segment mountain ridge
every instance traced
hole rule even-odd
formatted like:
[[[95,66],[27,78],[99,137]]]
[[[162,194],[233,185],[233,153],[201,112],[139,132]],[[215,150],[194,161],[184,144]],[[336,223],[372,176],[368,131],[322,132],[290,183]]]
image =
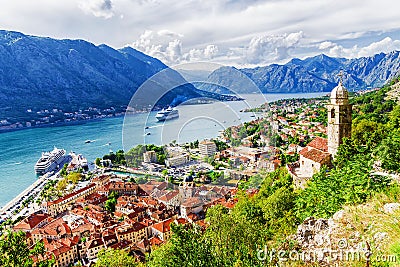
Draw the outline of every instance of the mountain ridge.
[[[83,40],[57,39],[27,35],[19,32],[0,30],[0,120],[9,118],[18,120],[20,118],[29,119],[33,114],[27,114],[26,110],[33,110],[33,113],[39,110],[54,108],[72,112],[93,107],[105,108],[127,106],[135,91],[148,79],[161,71],[166,70],[163,79],[164,92],[168,90],[168,85],[179,85],[175,89],[165,94],[157,105],[162,106],[168,105],[173,101],[178,102],[211,94],[200,91],[190,84],[177,72],[171,69],[159,60],[151,57],[130,47],[115,49],[104,44],[96,45]]]
[[[379,53],[369,57],[363,57],[350,59],[330,57],[324,54],[314,56],[303,59],[295,58],[291,59],[288,63],[282,65],[274,64],[252,68],[237,69],[233,67],[222,67],[212,72],[205,83],[197,86],[203,90],[220,93],[228,93],[228,91],[220,88],[230,88],[235,87],[234,82],[236,73],[232,76],[232,70],[238,71],[245,74],[259,89],[262,93],[289,93],[328,92],[336,85],[339,79],[338,74],[342,69],[345,75],[344,79],[344,85],[349,89],[354,91],[371,87],[379,87],[399,73],[400,67],[400,51],[394,51],[389,53]],[[245,88],[239,88],[235,93],[251,93],[254,89],[250,91]],[[212,85],[217,83],[219,86]]]

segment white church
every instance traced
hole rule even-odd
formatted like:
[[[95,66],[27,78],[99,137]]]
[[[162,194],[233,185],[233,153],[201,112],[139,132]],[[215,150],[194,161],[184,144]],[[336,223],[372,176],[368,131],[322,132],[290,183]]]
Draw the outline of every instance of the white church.
[[[352,105],[349,104],[349,95],[341,80],[338,85],[332,90],[330,97],[330,102],[327,106],[328,122],[328,127],[327,131],[328,139],[317,137],[310,142],[307,146],[300,151],[300,158],[298,163],[293,167],[287,167],[294,178],[295,185],[302,187],[307,180],[312,177],[315,173],[319,172],[322,166],[331,166],[332,159],[334,159],[339,146],[342,142],[344,137],[351,137],[352,113]]]

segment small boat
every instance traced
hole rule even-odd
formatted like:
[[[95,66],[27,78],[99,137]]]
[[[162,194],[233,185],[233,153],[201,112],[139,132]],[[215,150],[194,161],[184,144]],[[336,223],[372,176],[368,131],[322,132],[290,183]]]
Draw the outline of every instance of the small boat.
[[[146,126],[145,129],[149,129],[149,126]]]
[[[147,135],[151,135],[151,133],[149,132],[147,133],[145,134]]]
[[[93,141],[89,140],[86,140],[85,143],[91,143]]]

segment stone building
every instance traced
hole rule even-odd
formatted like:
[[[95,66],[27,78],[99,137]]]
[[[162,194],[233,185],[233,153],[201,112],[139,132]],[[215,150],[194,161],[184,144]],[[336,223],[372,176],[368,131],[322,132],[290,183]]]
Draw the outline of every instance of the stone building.
[[[327,107],[328,119],[328,151],[334,158],[336,154],[339,146],[342,142],[344,137],[351,137],[352,111],[352,105],[349,105],[348,92],[340,80],[338,85],[332,90],[330,98],[330,103]]]
[[[334,158],[340,145],[345,137],[351,137],[352,107],[349,103],[349,95],[341,80],[338,85],[332,90],[330,98],[330,103],[327,105],[328,123],[327,139],[319,137],[317,137],[310,142],[307,146],[300,151],[300,158],[298,162],[291,164],[287,166],[290,173],[294,179],[296,186],[303,187],[307,179],[311,177],[316,173],[319,172],[322,166],[331,166],[332,158]]]
[[[317,172],[319,172],[322,166],[330,166],[331,162],[331,156],[328,150],[328,144],[326,138],[317,137],[311,141],[307,146],[300,151],[300,161],[299,159],[300,165],[301,173],[305,177],[310,177]]]

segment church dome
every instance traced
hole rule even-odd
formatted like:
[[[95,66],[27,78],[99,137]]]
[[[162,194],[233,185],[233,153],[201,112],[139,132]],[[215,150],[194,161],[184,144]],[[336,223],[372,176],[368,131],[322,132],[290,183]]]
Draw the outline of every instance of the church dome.
[[[343,104],[348,103],[348,100],[349,94],[347,90],[343,85],[341,81],[340,81],[338,85],[333,89],[330,96],[331,102],[333,104]]]

